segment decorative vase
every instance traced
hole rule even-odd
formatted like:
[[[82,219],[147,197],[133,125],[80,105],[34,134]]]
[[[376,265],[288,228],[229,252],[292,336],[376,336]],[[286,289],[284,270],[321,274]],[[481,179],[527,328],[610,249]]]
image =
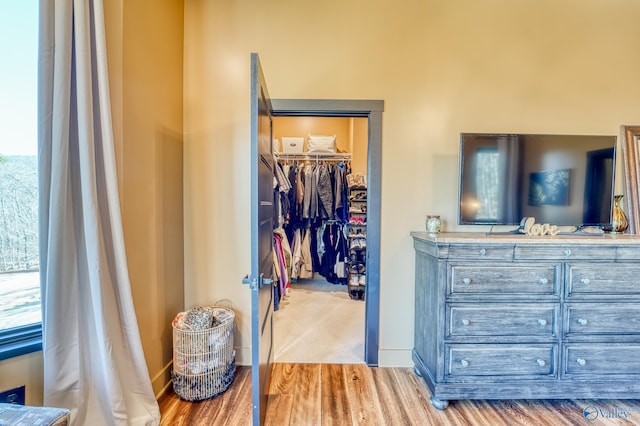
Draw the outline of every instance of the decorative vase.
[[[426,218],[426,231],[429,233],[439,233],[441,230],[441,225],[442,225],[441,221],[440,216],[436,215],[427,215]]]
[[[611,233],[623,233],[628,227],[628,220],[626,215],[620,206],[620,202],[624,195],[614,195],[614,203],[612,217],[612,226]]]

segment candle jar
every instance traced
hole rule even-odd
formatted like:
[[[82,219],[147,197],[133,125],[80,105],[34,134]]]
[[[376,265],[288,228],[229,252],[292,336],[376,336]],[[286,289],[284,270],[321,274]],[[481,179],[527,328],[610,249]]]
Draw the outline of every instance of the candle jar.
[[[442,223],[439,215],[427,215],[426,218],[426,231],[429,233],[439,233],[441,230]]]

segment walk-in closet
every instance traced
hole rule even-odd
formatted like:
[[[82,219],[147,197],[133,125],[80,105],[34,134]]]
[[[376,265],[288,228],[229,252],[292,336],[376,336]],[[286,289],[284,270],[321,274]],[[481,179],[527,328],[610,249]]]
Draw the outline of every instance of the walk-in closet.
[[[366,118],[324,117],[274,117],[273,128],[275,169],[274,184],[274,265],[277,281],[274,286],[274,362],[323,363],[363,363],[367,272],[367,157],[368,123]]]

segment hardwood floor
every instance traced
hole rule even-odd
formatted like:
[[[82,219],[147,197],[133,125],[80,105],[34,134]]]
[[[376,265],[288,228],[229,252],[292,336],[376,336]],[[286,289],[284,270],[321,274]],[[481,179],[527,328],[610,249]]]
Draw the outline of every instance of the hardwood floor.
[[[524,400],[502,401],[452,401],[448,409],[441,411],[433,408],[429,402],[429,390],[410,368],[370,368],[362,364],[289,364],[275,363],[273,372],[265,424],[270,426],[355,425],[391,426],[400,425],[457,425],[461,426],[540,425],[627,425],[640,424],[640,400]],[[182,401],[171,390],[159,399],[163,425],[251,425],[251,367],[239,367],[233,383],[225,393],[213,399],[194,403]],[[598,417],[588,419],[583,413],[592,406]]]

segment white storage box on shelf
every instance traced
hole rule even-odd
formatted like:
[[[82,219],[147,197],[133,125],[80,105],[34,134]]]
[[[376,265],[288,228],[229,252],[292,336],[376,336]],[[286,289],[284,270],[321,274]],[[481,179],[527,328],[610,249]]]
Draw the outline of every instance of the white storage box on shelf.
[[[282,137],[282,147],[283,153],[289,154],[292,153],[302,153],[304,145],[304,137]]]
[[[172,378],[174,391],[181,399],[189,401],[199,401],[212,398],[226,391],[233,380],[236,369],[233,336],[235,321],[235,315],[233,311],[227,308],[215,307],[197,307],[178,314],[172,322],[173,330],[173,361]]]

